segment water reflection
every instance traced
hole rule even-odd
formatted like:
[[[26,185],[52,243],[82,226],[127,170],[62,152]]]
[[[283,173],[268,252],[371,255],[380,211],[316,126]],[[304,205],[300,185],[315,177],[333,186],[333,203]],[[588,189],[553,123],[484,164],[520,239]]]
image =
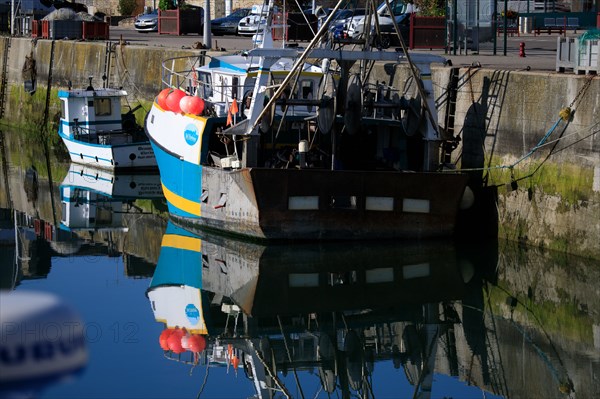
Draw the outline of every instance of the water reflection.
[[[83,320],[105,332],[98,342],[88,335],[85,342],[89,355],[84,373],[69,384],[55,384],[46,389],[7,390],[5,382],[0,380],[0,397],[12,394],[57,398],[188,397],[323,397],[420,397],[585,398],[600,397],[600,269],[597,262],[533,248],[513,247],[506,243],[465,245],[438,241],[411,245],[403,242],[320,245],[266,246],[191,233],[170,225],[165,233],[165,220],[150,214],[162,203],[158,197],[139,201],[137,193],[122,195],[114,188],[122,182],[125,191],[138,177],[115,176],[110,190],[90,186],[111,180],[52,162],[60,185],[51,181],[43,164],[31,164],[35,157],[10,158],[27,147],[23,145],[2,153],[2,176],[0,183],[0,284],[3,293],[34,290],[52,293],[81,314]],[[13,353],[5,350],[7,331],[2,320],[0,363]],[[169,339],[165,330],[185,327],[190,336]],[[34,304],[29,298],[20,302]]]
[[[430,397],[436,363],[442,362],[456,375],[458,368],[456,353],[456,336],[459,326],[467,341],[480,341],[484,332],[479,328],[462,329],[466,318],[471,326],[482,324],[484,277],[494,281],[497,248],[483,248],[477,251],[463,251],[448,240],[413,243],[361,243],[350,248],[347,244],[302,244],[267,246],[232,240],[217,236],[198,236],[169,223],[163,239],[158,265],[147,293],[156,320],[164,323],[165,329],[158,340],[167,358],[190,364],[239,368],[251,380],[258,397],[271,397],[277,392],[289,393],[285,375],[313,372],[323,392],[336,395],[368,397],[381,388],[373,386],[377,363],[391,361],[395,369],[403,370],[402,379],[418,397]],[[479,312],[467,317],[456,305],[475,307]],[[203,344],[195,347],[188,343],[199,338]],[[302,388],[293,381],[293,390]]]
[[[142,212],[139,208],[135,208],[134,200],[162,198],[162,189],[158,172],[151,174],[123,174],[115,175],[114,172],[72,163],[60,187],[62,211],[61,227],[71,231],[80,229],[92,231],[108,230],[110,231],[127,230],[123,223],[123,215],[130,212],[138,213]]]

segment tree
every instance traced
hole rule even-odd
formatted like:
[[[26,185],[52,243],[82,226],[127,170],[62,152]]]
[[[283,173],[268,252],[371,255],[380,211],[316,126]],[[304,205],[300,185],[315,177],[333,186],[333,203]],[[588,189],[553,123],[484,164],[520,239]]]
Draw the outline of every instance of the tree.
[[[136,8],[136,1],[134,0],[119,0],[118,8],[121,15],[124,16],[131,16],[134,12]]]
[[[175,2],[172,0],[160,0],[159,3],[159,9],[164,11],[165,10],[175,9],[176,7]]]
[[[415,0],[414,2],[418,9],[419,10],[418,15],[425,16],[445,16],[445,2],[440,0]]]

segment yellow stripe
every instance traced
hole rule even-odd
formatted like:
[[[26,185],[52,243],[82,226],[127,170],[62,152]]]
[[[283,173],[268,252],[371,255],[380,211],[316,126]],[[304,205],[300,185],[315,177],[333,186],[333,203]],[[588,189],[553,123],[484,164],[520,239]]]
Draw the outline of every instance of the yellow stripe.
[[[173,234],[164,234],[161,245],[163,247],[169,247],[177,249],[189,250],[190,251],[201,252],[201,248],[202,244],[201,239],[193,237],[177,235]]]
[[[198,329],[187,329],[186,327],[186,331],[191,334],[208,335],[208,332],[205,326],[204,328]],[[176,325],[171,325],[167,324],[167,328],[169,328],[173,329],[180,326]]]
[[[179,209],[196,216],[201,216],[201,203],[197,202],[186,199],[174,193],[168,189],[165,185],[161,183],[164,195],[168,202],[169,202]]]
[[[186,115],[186,116],[200,121],[206,123],[206,122],[208,119],[207,117],[193,114],[185,113],[183,114]],[[166,112],[170,110],[163,109],[160,105],[159,105],[157,101],[154,101],[154,106],[159,110],[163,112]]]
[[[301,77],[318,77],[323,75],[323,73],[321,72],[314,72],[305,71],[301,72]],[[283,71],[276,71],[270,70],[269,72],[275,76],[279,78],[283,76],[283,77],[288,75],[290,71],[287,70]],[[251,72],[247,74],[247,78],[256,77],[258,74],[258,72]]]

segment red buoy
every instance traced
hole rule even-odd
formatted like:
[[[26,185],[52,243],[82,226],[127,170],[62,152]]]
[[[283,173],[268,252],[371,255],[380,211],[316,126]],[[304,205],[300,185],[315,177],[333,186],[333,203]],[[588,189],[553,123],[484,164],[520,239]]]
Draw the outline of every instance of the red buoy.
[[[161,108],[166,110],[167,108],[166,100],[168,96],[171,92],[171,89],[169,88],[165,89],[164,89],[158,94],[157,99],[157,103]]]
[[[184,112],[190,114],[199,115],[203,112],[205,105],[204,100],[199,97],[193,96],[184,96],[180,101],[180,109]]]
[[[160,346],[164,351],[168,351],[169,349],[168,343],[168,339],[174,330],[169,328],[163,330],[160,335],[159,338],[159,342]]]
[[[180,102],[181,99],[186,95],[184,91],[177,89],[175,90],[174,90],[167,96],[166,101],[167,109],[173,112],[177,113],[181,113]]]
[[[170,350],[177,354],[185,352],[185,350],[182,346],[181,343],[181,339],[185,334],[184,330],[179,329],[175,329],[171,334],[167,340],[169,350]]]
[[[188,342],[189,346],[189,350],[193,352],[198,353],[202,352],[206,347],[206,341],[204,337],[200,335],[193,335],[189,338]]]

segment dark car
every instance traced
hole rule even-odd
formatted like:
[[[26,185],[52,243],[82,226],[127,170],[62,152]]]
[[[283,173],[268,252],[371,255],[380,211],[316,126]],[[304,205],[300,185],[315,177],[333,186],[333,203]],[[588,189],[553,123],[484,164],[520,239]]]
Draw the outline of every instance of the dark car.
[[[229,34],[238,35],[238,25],[240,20],[245,17],[251,12],[251,8],[240,8],[233,11],[232,13],[225,17],[215,19],[211,21],[211,32],[216,35],[225,34]]]
[[[334,16],[331,22],[329,29],[335,39],[346,38],[348,37],[347,31],[348,27],[352,22],[355,18],[362,17],[366,14],[366,9],[362,8],[358,8],[356,9],[342,9],[337,11]]]
[[[152,12],[145,14],[139,14],[134,23],[135,29],[139,32],[153,32],[158,31],[158,10],[153,10]]]

